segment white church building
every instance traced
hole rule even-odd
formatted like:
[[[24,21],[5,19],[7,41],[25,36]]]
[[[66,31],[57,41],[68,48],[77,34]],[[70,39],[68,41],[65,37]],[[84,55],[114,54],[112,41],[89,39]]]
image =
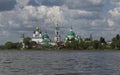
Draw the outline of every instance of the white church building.
[[[34,41],[39,44],[41,44],[43,40],[42,37],[42,32],[40,32],[39,27],[36,27],[32,37],[32,41]]]

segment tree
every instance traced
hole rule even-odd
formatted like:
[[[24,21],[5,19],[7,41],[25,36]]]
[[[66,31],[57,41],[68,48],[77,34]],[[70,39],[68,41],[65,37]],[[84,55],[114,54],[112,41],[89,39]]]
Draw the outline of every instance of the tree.
[[[7,49],[18,49],[19,48],[18,44],[19,46],[19,43],[14,43],[9,41],[5,43],[4,47]]]
[[[111,47],[115,49],[120,49],[120,35],[118,34],[117,33],[116,37],[113,37]]]
[[[106,42],[104,38],[102,37],[100,37],[100,41],[99,39],[100,43],[106,44]]]
[[[75,49],[79,49],[79,41],[74,39],[72,39],[68,41],[64,44],[66,44],[66,48]]]
[[[27,37],[23,39],[23,41],[25,44],[26,48],[31,48],[30,45],[31,38],[29,37]]]
[[[85,43],[82,39],[80,42],[80,46],[79,44],[80,48],[80,49],[84,49],[85,47],[84,48],[85,44]]]
[[[112,40],[111,46],[114,50],[116,48],[116,44],[117,40],[115,36]]]
[[[117,41],[118,40],[120,39],[120,35],[118,33],[116,36]]]
[[[13,43],[9,41],[10,42],[6,42],[5,44],[5,48],[8,49],[13,49]]]
[[[34,41],[30,41],[29,44],[29,48],[37,47],[37,43]]]
[[[98,40],[94,40],[96,41],[93,41],[93,48],[95,49],[99,49],[100,44]]]

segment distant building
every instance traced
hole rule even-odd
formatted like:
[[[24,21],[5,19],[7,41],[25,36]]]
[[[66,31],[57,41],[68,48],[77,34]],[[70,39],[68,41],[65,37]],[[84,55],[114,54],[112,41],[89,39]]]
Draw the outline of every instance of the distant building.
[[[24,34],[22,34],[20,44],[21,42],[21,49],[24,49],[26,46],[24,42],[24,38],[25,38]]]
[[[72,25],[71,27],[64,40],[64,42],[68,42],[69,40],[69,43],[72,39],[79,40],[79,36],[75,34],[74,30],[73,32]]]
[[[32,41],[34,41],[38,44],[41,44],[43,40],[42,37],[42,33],[39,28],[40,27],[36,27],[34,33],[33,31]]]
[[[54,42],[58,43],[61,42],[60,29],[58,25],[58,23],[55,28],[55,33]]]
[[[45,46],[49,46],[51,42],[51,41],[47,33],[45,33],[42,37],[43,40],[41,44]]]
[[[53,46],[60,46],[62,43],[60,33],[60,28],[58,24],[55,26],[55,34],[54,41],[50,44]]]
[[[47,33],[43,34],[42,33],[39,28],[40,27],[36,27],[34,33],[33,34],[32,41],[34,41],[38,44],[48,46],[50,43],[50,39]]]

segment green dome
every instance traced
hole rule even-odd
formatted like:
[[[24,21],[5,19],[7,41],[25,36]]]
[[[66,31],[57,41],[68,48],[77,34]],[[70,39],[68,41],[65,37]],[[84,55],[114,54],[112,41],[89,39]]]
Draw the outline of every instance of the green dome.
[[[79,38],[72,29],[72,26],[71,28],[64,39],[64,42],[70,42],[72,39],[79,40]]]
[[[75,39],[76,35],[72,29],[72,26],[71,28],[67,34],[64,40],[65,42],[71,40],[71,39]]]
[[[45,33],[42,37],[43,39],[42,44],[46,46],[48,46],[50,42],[50,39],[47,33]]]
[[[49,37],[47,33],[43,35],[43,39],[49,39]]]
[[[75,33],[73,31],[69,31],[67,34],[67,36],[74,36],[75,38]]]

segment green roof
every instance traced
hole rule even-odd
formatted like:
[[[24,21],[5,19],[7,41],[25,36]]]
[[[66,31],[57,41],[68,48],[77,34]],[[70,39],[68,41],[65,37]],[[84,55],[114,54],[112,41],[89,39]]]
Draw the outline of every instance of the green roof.
[[[75,38],[75,33],[73,31],[69,31],[67,34],[67,36],[74,36]]]
[[[46,33],[42,36],[44,40],[45,38],[48,39],[49,39],[49,37],[47,33]]]
[[[44,46],[45,44],[46,46],[49,45],[50,41],[50,39],[47,33],[46,33],[42,36],[43,40],[42,42]]]

